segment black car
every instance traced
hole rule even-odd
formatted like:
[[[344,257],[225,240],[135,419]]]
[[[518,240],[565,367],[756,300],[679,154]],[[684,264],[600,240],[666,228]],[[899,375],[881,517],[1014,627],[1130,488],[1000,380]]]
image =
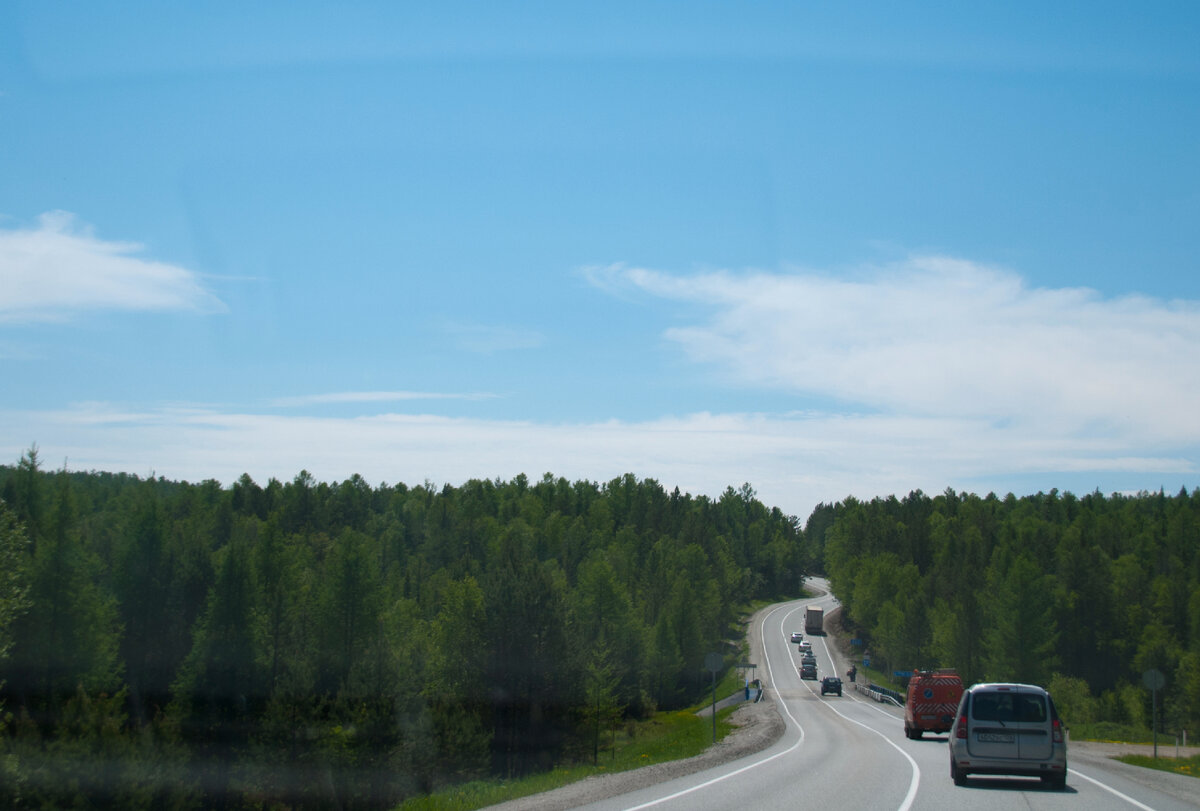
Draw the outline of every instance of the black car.
[[[815,664],[807,664],[807,663],[800,666],[800,675],[802,679],[806,679],[817,680],[817,668]]]
[[[840,697],[842,694],[842,680],[838,677],[832,676],[828,676],[822,679],[821,686],[821,694],[834,693]]]

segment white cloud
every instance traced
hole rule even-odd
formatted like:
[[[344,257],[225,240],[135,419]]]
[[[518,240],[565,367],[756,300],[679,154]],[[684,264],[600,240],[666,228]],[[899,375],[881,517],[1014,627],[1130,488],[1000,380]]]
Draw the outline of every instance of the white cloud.
[[[608,288],[620,283],[655,296],[707,305],[712,316],[699,323],[667,329],[665,336],[696,362],[715,365],[734,382],[833,398],[887,414],[926,418],[1004,421],[1077,435],[1123,436],[1132,441],[1196,443],[1200,430],[1194,411],[1200,396],[1200,308],[1196,302],[1167,302],[1136,296],[1108,299],[1089,289],[1033,289],[1012,273],[945,257],[920,257],[849,280],[802,274],[714,272],[688,276],[617,266],[588,274]]]
[[[373,403],[427,400],[466,400],[475,401],[495,398],[496,395],[488,393],[446,393],[403,391],[374,391],[370,392],[337,392],[278,398],[271,401],[273,407],[301,407],[313,405],[367,404]]]
[[[91,402],[56,412],[4,412],[0,420],[6,427],[0,453],[11,465],[33,441],[47,460],[66,459],[72,469],[120,471],[194,481],[213,478],[229,484],[244,472],[263,484],[272,477],[287,481],[305,468],[322,481],[338,481],[358,472],[371,482],[460,483],[472,478],[510,478],[520,473],[602,481],[630,472],[691,493],[716,497],[727,487],[750,481],[764,502],[804,518],[818,502],[946,489],[1008,492],[1014,479],[1036,477],[1038,489],[1065,488],[1064,472],[1085,483],[1083,491],[1127,489],[1131,480],[1146,481],[1146,489],[1196,482],[1195,450],[1166,445],[1133,448],[1123,439],[1076,438],[981,419],[874,415],[792,414],[693,414],[635,422],[547,423],[390,414],[353,418],[266,415],[193,408],[138,410]]]
[[[635,421],[541,422],[380,413],[352,418],[297,413],[253,414],[218,408],[149,408],[90,403],[55,412],[0,411],[0,461],[14,461],[35,441],[46,459],[68,459],[71,467],[231,482],[245,472],[259,481],[291,479],[303,468],[325,482],[360,474],[370,481],[460,483],[471,478],[555,475],[601,481],[630,472],[694,494],[715,495],[749,481],[766,503],[804,518],[818,502],[946,489],[1021,493],[1055,487],[1079,492],[1194,487],[1200,483],[1200,430],[1193,413],[1200,396],[1200,315],[1195,302],[1166,302],[1137,297],[1105,298],[1090,290],[1031,288],[1012,273],[945,258],[924,257],[847,280],[807,274],[713,272],[687,276],[617,266],[587,272],[607,288],[689,302],[696,319],[664,333],[693,361],[714,366],[748,390],[776,389],[853,404],[841,413],[687,413]],[[290,407],[489,396],[384,391],[327,393],[277,400],[272,405]]]
[[[220,300],[203,288],[193,272],[178,266],[139,257],[144,248],[137,243],[105,241],[97,238],[89,227],[79,225],[70,213],[58,211],[41,215],[35,228],[0,229],[0,322],[63,320],[75,313],[90,310],[163,311],[180,310],[218,313],[226,308]]]

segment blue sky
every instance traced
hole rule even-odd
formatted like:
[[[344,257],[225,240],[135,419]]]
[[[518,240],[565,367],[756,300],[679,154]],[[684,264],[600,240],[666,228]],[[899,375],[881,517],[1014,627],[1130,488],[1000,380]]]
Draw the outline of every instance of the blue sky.
[[[304,468],[319,479],[421,484],[545,474],[602,482],[627,472],[708,496],[749,481],[764,501],[804,519],[818,502],[951,488],[976,492],[1191,490],[1200,484],[1200,8],[1190,3],[799,3],[428,4],[240,3],[8,3],[0,14],[0,461],[12,463],[35,442],[46,465],[198,480],[291,479]]]

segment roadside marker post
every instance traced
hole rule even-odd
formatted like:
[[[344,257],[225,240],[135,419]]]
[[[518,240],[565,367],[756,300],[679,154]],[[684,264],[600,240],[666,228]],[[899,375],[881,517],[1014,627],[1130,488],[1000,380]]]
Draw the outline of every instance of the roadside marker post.
[[[1143,683],[1152,693],[1152,719],[1154,750],[1154,757],[1156,760],[1158,756],[1157,733],[1157,692],[1165,686],[1165,675],[1158,669],[1152,668],[1144,672],[1143,677]]]
[[[706,668],[710,670],[711,674],[712,688],[712,738],[714,745],[716,742],[716,732],[717,728],[716,721],[716,706],[715,677],[722,664],[722,657],[717,652],[711,652],[706,655],[705,662]]]

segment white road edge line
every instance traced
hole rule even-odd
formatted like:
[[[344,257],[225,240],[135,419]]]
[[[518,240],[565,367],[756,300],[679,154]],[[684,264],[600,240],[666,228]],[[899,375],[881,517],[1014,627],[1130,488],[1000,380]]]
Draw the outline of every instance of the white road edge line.
[[[902,803],[898,808],[898,811],[909,811],[915,799],[920,780],[920,771],[919,767],[913,758],[883,732],[845,715],[830,702],[821,700],[821,704],[843,719],[879,736],[909,761],[912,768],[912,775],[908,791]]]
[[[827,707],[840,717],[849,722],[857,725],[879,736],[908,760],[912,768],[912,777],[908,791],[897,811],[909,811],[915,800],[920,780],[920,769],[914,759],[881,731],[848,717],[835,708],[831,702],[821,701],[822,705]],[[824,643],[824,648],[832,668],[836,671],[828,644]],[[895,718],[890,713],[883,713],[890,718]],[[805,685],[812,693],[814,688]]]
[[[1144,811],[1156,811],[1153,808],[1097,780],[1074,769],[1068,769],[1069,773],[1088,781]],[[909,793],[899,811],[907,811],[915,797],[917,779],[919,775],[919,770],[912,758],[889,739],[884,736],[885,740],[908,758],[916,771]],[[852,694],[851,699],[857,702],[862,703],[881,714],[894,719],[894,715],[876,706],[874,702],[865,701]],[[880,732],[851,719],[843,715],[828,702],[821,702],[843,718],[883,736]],[[835,674],[837,669],[827,643],[824,647],[826,655]]]
[[[1074,769],[1068,769],[1069,773],[1086,780],[1139,808],[1145,811],[1156,811],[1152,807],[1148,806],[1125,794],[1097,780]]]
[[[801,737],[789,748],[772,756],[762,759],[731,772],[667,796],[625,809],[625,811],[637,811],[673,800],[758,767],[790,753],[804,743],[805,735],[803,727],[795,718],[787,707],[786,703],[781,700],[780,705],[788,717],[797,728]],[[763,643],[763,653],[766,660],[769,683],[774,684],[773,671],[766,645],[764,628],[768,618],[784,606],[769,611],[760,624],[759,632]]]

